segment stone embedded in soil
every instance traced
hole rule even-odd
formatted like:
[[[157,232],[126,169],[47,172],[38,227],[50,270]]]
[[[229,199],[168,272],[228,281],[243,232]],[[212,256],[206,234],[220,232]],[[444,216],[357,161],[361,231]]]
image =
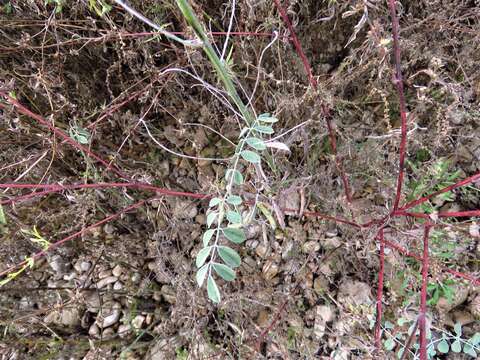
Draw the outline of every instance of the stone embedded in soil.
[[[121,338],[126,337],[128,336],[131,330],[131,325],[129,324],[120,324],[118,328],[118,333]]]
[[[344,306],[356,306],[368,304],[372,303],[371,293],[371,289],[369,285],[365,283],[359,281],[349,280],[345,280],[340,284],[338,294],[337,300]]]
[[[302,251],[307,254],[309,254],[313,252],[317,252],[320,248],[320,244],[316,241],[308,241],[302,244]]]
[[[265,279],[265,280],[269,281],[273,279],[278,273],[279,272],[279,268],[277,264],[276,264],[270,260],[268,260],[264,265],[262,270],[263,276]]]
[[[63,274],[67,272],[70,267],[70,264],[65,257],[58,255],[54,255],[48,259],[49,266],[57,273],[59,274]]]
[[[440,297],[436,305],[436,309],[441,313],[447,313],[449,312],[466,301],[469,293],[469,289],[461,284],[456,285],[452,285],[453,295],[452,301],[444,297]]]
[[[141,329],[145,321],[145,316],[141,315],[137,315],[131,322],[134,329]]]
[[[314,334],[317,340],[319,340],[325,335],[326,323],[333,321],[335,317],[335,313],[331,306],[325,305],[320,305],[316,307],[316,313],[314,327]]]
[[[475,318],[476,320],[480,320],[480,293],[478,294],[476,294],[476,295],[471,302],[468,307],[470,311]]]
[[[111,326],[118,322],[120,318],[121,312],[121,305],[116,302],[109,302],[102,305],[96,319],[96,324],[101,328],[106,328]]]
[[[107,286],[107,285],[115,283],[118,279],[117,277],[113,276],[107,276],[109,277],[103,278],[96,283],[98,289],[101,289]]]
[[[162,285],[161,291],[162,295],[166,302],[170,303],[171,304],[175,304],[176,302],[176,295],[175,291],[173,287],[168,285],[164,285],[163,287]]]
[[[100,334],[100,330],[98,326],[95,323],[91,325],[88,331],[88,333],[91,337],[98,338]]]
[[[120,277],[124,271],[125,270],[122,266],[118,264],[118,265],[115,266],[112,270],[112,275],[118,277]]]

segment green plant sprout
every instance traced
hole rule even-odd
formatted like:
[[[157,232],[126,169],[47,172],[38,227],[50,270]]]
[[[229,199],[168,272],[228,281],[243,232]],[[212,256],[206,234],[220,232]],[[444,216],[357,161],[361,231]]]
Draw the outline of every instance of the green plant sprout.
[[[28,230],[22,229],[21,231],[27,235],[30,235],[29,240],[34,243],[37,244],[45,251],[51,246],[51,243],[43,237],[34,225],[33,230]],[[32,269],[35,261],[33,257],[25,257],[25,264],[18,270],[14,272],[9,273],[4,279],[0,280],[0,287],[1,287],[13,280],[14,280],[28,268]]]
[[[463,353],[477,359],[477,353],[480,352],[480,333],[476,333],[468,339],[462,337],[462,325],[458,322],[454,327],[454,334],[443,329],[435,327],[427,328],[427,332],[426,336],[428,341],[427,348],[427,355],[429,360],[438,359],[437,355],[441,356],[451,352],[456,353]],[[397,351],[397,358],[401,359],[406,350],[404,344],[411,335],[415,329],[415,319],[408,319],[401,317],[397,322],[397,326],[389,321],[385,321],[383,328],[383,332],[386,338],[383,342],[384,349],[389,352]],[[415,360],[419,360],[419,353],[420,345],[417,343],[412,346],[413,350],[408,350]],[[415,335],[419,334],[418,328]],[[409,329],[405,331],[407,325]]]
[[[196,260],[197,271],[196,280],[200,288],[206,281],[208,297],[215,303],[222,301],[219,289],[213,275],[215,273],[226,281],[233,281],[236,276],[234,269],[240,266],[241,260],[239,254],[232,248],[221,243],[224,239],[235,244],[241,244],[247,239],[243,227],[251,222],[255,213],[255,205],[251,212],[242,212],[242,205],[244,201],[241,196],[235,193],[235,187],[244,184],[244,175],[238,170],[240,161],[256,165],[261,163],[261,152],[267,149],[268,145],[263,138],[274,133],[272,125],[279,120],[267,113],[255,117],[241,99],[234,85],[233,74],[228,67],[229,60],[225,62],[220,59],[210,42],[201,24],[186,0],[177,0],[177,4],[188,23],[202,42],[204,50],[215,70],[217,75],[222,82],[229,96],[239,111],[246,125],[240,132],[239,140],[225,175],[226,184],[224,194],[210,200],[206,218],[207,228],[202,239],[203,247],[197,255]]]
[[[436,161],[432,166],[428,168],[426,174],[415,180],[410,180],[407,185],[411,192],[407,196],[407,201],[429,195],[447,186],[454,184],[454,180],[460,176],[460,171],[458,170],[452,172],[450,169],[450,161],[442,158]],[[415,161],[406,160],[415,175],[421,174],[420,167],[422,162],[426,160],[426,156],[423,152],[419,152]],[[427,201],[414,208],[414,211],[421,211],[428,214],[432,214],[440,207],[432,203],[432,201]],[[451,190],[447,192],[443,193],[434,198],[448,202],[454,201],[454,196]]]

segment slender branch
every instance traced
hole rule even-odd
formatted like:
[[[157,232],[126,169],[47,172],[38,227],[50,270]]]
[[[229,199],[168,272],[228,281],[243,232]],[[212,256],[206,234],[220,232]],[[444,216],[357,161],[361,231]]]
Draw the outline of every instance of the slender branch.
[[[401,137],[399,155],[399,171],[397,181],[396,193],[393,207],[393,211],[397,210],[399,206],[404,178],[404,168],[406,152],[407,138],[407,115],[406,104],[404,92],[404,86],[401,68],[401,53],[399,39],[399,21],[396,10],[395,0],[389,0],[389,5],[392,24],[393,44],[395,67],[395,77],[393,81],[397,89],[399,100],[401,123]]]

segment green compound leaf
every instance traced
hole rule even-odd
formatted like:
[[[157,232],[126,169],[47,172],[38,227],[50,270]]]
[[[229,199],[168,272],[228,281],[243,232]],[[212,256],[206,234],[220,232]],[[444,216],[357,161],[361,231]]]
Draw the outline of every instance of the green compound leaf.
[[[451,350],[456,353],[460,353],[462,350],[462,346],[459,340],[455,340],[451,345]]]
[[[391,338],[387,339],[384,343],[384,346],[387,351],[391,351],[395,347],[395,343],[393,339]]]
[[[203,266],[206,260],[210,254],[212,246],[211,248],[211,245],[200,250],[196,258],[196,266],[199,268]]]
[[[221,298],[219,290],[215,281],[211,275],[208,276],[207,285],[207,290],[208,296],[212,302],[217,303],[221,302]]]
[[[449,346],[448,342],[444,339],[443,339],[438,343],[437,348],[437,349],[440,353],[444,353],[444,354],[449,352]]]
[[[244,179],[243,176],[238,170],[228,169],[225,176],[227,182],[231,181],[232,175],[233,177],[233,183],[237,185],[241,185],[244,183]]]
[[[460,337],[462,334],[462,324],[458,323],[457,322],[454,326],[454,330],[457,336]]]
[[[208,244],[210,240],[216,231],[216,229],[210,229],[206,231],[203,236],[203,239],[202,239],[204,247],[206,247]]]
[[[256,153],[252,151],[248,150],[243,150],[240,154],[243,159],[249,162],[254,163],[260,163],[261,159],[259,155]]]
[[[475,358],[477,358],[477,354],[475,350],[472,345],[467,343],[467,344],[464,345],[463,351],[464,353],[469,355]]]
[[[274,132],[273,128],[271,126],[261,125],[257,125],[252,129],[260,133],[267,134],[273,134]]]
[[[241,229],[228,227],[228,228],[223,229],[224,234],[226,238],[234,243],[238,244],[243,243],[246,239],[245,233]]]
[[[228,221],[233,224],[241,224],[242,222],[242,216],[236,211],[227,211],[227,215],[226,216]]]
[[[217,216],[218,216],[218,212],[210,212],[207,216],[207,226],[210,227],[211,227],[211,226],[214,222]]]
[[[197,270],[196,276],[196,280],[199,287],[201,288],[205,280],[207,272],[209,267],[208,264],[206,264],[201,267],[201,268]]]
[[[220,198],[216,197],[214,198],[212,198],[209,202],[209,208],[214,207],[221,203],[222,200]]]
[[[229,267],[223,264],[217,263],[213,263],[213,268],[217,274],[225,280],[228,281],[232,281],[234,280],[236,276],[234,271]]]
[[[241,204],[242,202],[242,198],[240,196],[236,195],[230,195],[226,200],[229,204],[237,206]]]
[[[248,145],[257,150],[265,150],[267,147],[264,141],[258,138],[252,137],[250,138],[248,138],[245,140]]]
[[[258,121],[266,123],[274,123],[278,122],[278,120],[277,118],[272,116],[268,113],[263,114],[259,115],[258,120]]]
[[[219,246],[218,249],[218,253],[221,259],[229,266],[235,268],[241,265],[241,259],[238,253],[234,250],[228,247],[224,246]]]

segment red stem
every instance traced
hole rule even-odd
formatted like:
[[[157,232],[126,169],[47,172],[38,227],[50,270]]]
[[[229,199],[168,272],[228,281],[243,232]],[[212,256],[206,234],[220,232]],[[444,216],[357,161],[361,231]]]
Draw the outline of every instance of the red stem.
[[[80,144],[71,138],[65,133],[61,130],[52,125],[45,119],[41,116],[31,111],[15,99],[11,97],[3,91],[0,91],[0,96],[2,96],[12,105],[16,108],[18,112],[27,116],[35,120],[39,123],[48,128],[56,135],[64,140],[72,146],[77,149],[82,151],[90,157],[94,159],[103,165],[107,168],[109,168],[108,162],[104,160],[99,156],[86,147]],[[117,168],[112,166],[110,168],[114,173],[123,178],[129,178],[122,171]],[[7,108],[2,104],[0,103],[0,108]]]
[[[420,335],[420,360],[427,360],[427,347],[426,324],[426,317],[427,305],[426,307],[427,297],[428,274],[429,268],[429,247],[428,242],[429,238],[429,234],[431,226],[427,223],[424,230],[423,245],[422,272],[422,283],[421,292],[419,321]]]
[[[406,210],[416,206],[425,202],[441,194],[452,190],[472,183],[480,179],[480,172],[479,172],[463,180],[451,185],[437,191],[429,195],[423,197],[417,200],[412,201],[403,206],[398,210]]]
[[[381,343],[381,324],[383,312],[382,303],[383,292],[384,280],[384,261],[385,257],[384,248],[384,230],[382,227],[379,231],[377,238],[379,239],[380,244],[380,248],[379,252],[380,260],[378,277],[377,296],[377,309],[376,318],[375,339],[375,343],[377,354],[379,357],[382,348]]]
[[[393,209],[394,211],[398,209],[401,197],[404,175],[404,166],[406,153],[407,137],[407,124],[406,105],[403,80],[401,68],[401,53],[399,39],[399,20],[396,13],[395,0],[389,0],[389,5],[392,23],[393,45],[395,65],[395,77],[394,82],[397,89],[399,100],[401,123],[401,137],[399,155],[399,169],[396,192]]]
[[[64,238],[63,239],[51,244],[46,250],[43,250],[36,253],[31,257],[35,260],[46,255],[47,253],[60,246],[80,236],[86,232],[90,230],[106,223],[112,220],[129,211],[139,207],[143,205],[147,200],[143,200],[129,206],[114,214],[107,217],[100,221]],[[27,261],[25,260],[4,270],[0,273],[0,277],[6,276],[6,275],[27,264]]]

